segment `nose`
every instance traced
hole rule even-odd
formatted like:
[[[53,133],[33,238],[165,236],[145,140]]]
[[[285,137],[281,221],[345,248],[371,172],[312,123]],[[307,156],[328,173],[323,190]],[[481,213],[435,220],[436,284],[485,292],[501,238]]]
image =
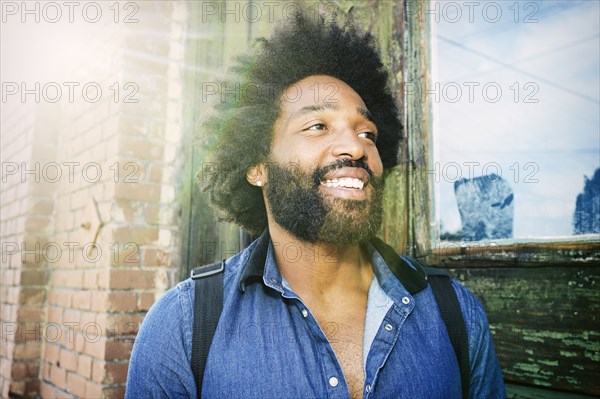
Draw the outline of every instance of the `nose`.
[[[363,141],[353,129],[345,129],[336,135],[332,150],[333,154],[336,158],[348,158],[354,160],[362,159],[366,154],[366,153]]]

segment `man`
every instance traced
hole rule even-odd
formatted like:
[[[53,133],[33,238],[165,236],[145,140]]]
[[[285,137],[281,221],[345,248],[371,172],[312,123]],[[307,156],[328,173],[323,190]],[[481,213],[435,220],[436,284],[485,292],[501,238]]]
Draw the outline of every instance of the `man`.
[[[361,35],[349,26],[344,28],[298,13],[288,24],[279,26],[270,40],[240,61],[235,69],[241,86],[253,90],[220,104],[219,113],[204,128],[215,138],[212,161],[220,165],[236,165],[225,173],[211,175],[205,185],[215,206],[228,218],[252,232],[262,232],[261,237],[242,252],[225,261],[223,309],[207,361],[202,388],[203,398],[461,398],[460,369],[435,299],[424,278],[409,263],[403,264],[406,278],[400,282],[389,269],[386,258],[369,242],[381,225],[384,172],[396,164],[401,129],[385,72],[371,35]],[[195,397],[197,393],[191,366],[194,283],[188,279],[162,296],[146,316],[135,343],[128,376],[127,397]],[[466,322],[471,365],[469,393],[472,398],[504,398],[503,382],[484,311],[472,294],[454,280],[453,284]]]

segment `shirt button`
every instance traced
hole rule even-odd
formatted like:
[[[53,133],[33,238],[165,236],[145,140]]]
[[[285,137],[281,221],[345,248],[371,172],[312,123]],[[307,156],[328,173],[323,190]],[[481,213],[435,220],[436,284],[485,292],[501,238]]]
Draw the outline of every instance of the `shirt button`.
[[[370,384],[367,384],[365,388],[366,392],[369,393],[371,392],[371,388]]]
[[[306,309],[302,309],[301,314],[302,312],[302,314],[305,319],[308,315],[308,311]]]
[[[338,379],[335,377],[331,377],[328,382],[329,382],[330,386],[335,387],[338,385]]]
[[[388,331],[392,331],[393,330],[393,326],[391,324],[387,324],[383,327]]]
[[[405,304],[405,305],[410,303],[410,299],[409,298],[405,296],[405,297],[402,298],[402,303]]]

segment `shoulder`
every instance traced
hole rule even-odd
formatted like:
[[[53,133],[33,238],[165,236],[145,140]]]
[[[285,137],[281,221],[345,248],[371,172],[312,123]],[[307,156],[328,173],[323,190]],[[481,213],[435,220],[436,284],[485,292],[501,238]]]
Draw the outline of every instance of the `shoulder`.
[[[195,394],[195,383],[190,369],[191,347],[191,332],[192,324],[190,303],[193,293],[191,281],[186,280],[168,291],[151,307],[143,321],[134,343],[129,367],[126,394],[127,398],[142,397],[166,397],[189,396]]]
[[[454,278],[451,281],[461,307],[464,319],[468,329],[472,327],[487,327],[488,322],[484,308],[479,300],[470,290]]]
[[[191,348],[189,345],[191,338],[193,303],[193,281],[189,279],[178,284],[169,290],[156,301],[149,310],[143,321],[133,347],[139,351],[151,349],[155,346],[164,345],[165,341],[179,344],[183,353],[191,353]]]

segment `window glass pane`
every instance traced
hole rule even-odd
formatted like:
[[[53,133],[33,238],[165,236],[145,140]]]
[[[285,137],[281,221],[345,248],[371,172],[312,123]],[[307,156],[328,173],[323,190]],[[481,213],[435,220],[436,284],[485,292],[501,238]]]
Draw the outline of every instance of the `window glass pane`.
[[[431,22],[434,58],[432,81],[420,91],[433,102],[435,158],[429,172],[436,183],[436,212],[441,240],[480,240],[506,238],[551,237],[600,232],[600,106],[599,59],[600,1],[531,1],[445,2],[428,2],[426,13]]]

